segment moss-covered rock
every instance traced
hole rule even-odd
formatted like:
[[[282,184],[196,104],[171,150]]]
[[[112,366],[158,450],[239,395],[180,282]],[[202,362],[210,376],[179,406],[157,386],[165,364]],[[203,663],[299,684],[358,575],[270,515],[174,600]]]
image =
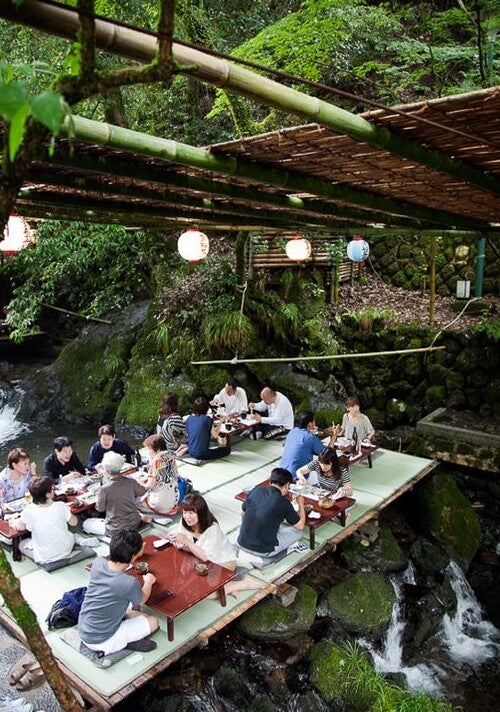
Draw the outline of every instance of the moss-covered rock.
[[[382,574],[372,572],[359,572],[345,579],[330,589],[326,594],[325,599],[329,612],[348,633],[364,635],[381,631],[390,621],[393,606],[396,599],[393,587]]]
[[[297,595],[292,605],[286,608],[274,600],[265,601],[255,606],[242,616],[239,622],[239,627],[242,633],[254,638],[264,640],[283,640],[288,639],[308,630],[314,621],[316,613],[317,595],[314,589],[306,584],[300,584]]]
[[[479,520],[477,514],[460,490],[452,477],[444,473],[438,473],[421,485],[415,493],[419,525],[425,533],[429,534],[439,541],[455,560],[466,570],[479,547],[481,534]]]
[[[353,537],[346,539],[342,544],[341,553],[344,560],[352,571],[370,569],[384,574],[397,572],[403,570],[407,565],[408,560],[405,554],[399,546],[390,528],[386,526],[382,526],[379,531],[379,537],[367,547],[362,545],[359,541],[355,541]]]

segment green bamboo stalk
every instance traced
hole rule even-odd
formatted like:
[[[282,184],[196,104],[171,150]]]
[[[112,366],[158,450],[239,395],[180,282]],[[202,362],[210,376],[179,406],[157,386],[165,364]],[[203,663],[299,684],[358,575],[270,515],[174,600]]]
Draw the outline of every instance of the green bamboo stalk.
[[[367,194],[362,191],[310,178],[294,175],[288,172],[239,160],[234,157],[217,156],[204,148],[199,148],[171,140],[152,136],[120,127],[95,121],[78,116],[73,116],[70,124],[69,120],[64,121],[62,133],[70,133],[76,138],[100,145],[149,156],[230,176],[241,177],[290,189],[365,206],[397,216],[408,216],[427,221],[467,229],[479,230],[484,223],[446,212],[408,204],[373,194]]]
[[[500,181],[474,168],[437,151],[425,148],[366,120],[334,105],[285,86],[242,67],[194,49],[173,43],[172,58],[179,66],[179,72],[207,83],[223,87],[285,112],[311,120],[321,125],[400,156],[408,160],[448,174],[496,194],[500,194]],[[74,40],[79,29],[78,16],[74,11],[46,6],[37,0],[25,0],[16,10],[11,3],[3,3],[0,7],[0,16],[33,27]],[[147,62],[154,58],[157,48],[156,38],[131,29],[115,26],[112,22],[99,20],[95,24],[96,45],[110,52]]]

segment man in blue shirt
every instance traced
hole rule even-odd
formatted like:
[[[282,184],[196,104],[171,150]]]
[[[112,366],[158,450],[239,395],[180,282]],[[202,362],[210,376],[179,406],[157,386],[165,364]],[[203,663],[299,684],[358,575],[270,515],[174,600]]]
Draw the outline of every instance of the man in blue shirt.
[[[287,469],[292,475],[294,482],[297,477],[296,473],[299,468],[307,464],[313,460],[314,455],[319,455],[325,446],[316,434],[317,427],[315,421],[315,414],[311,411],[303,411],[297,415],[296,422],[296,426],[288,434],[284,446],[283,454],[280,463],[280,467]],[[335,434],[332,433],[330,440],[329,446],[334,448]]]

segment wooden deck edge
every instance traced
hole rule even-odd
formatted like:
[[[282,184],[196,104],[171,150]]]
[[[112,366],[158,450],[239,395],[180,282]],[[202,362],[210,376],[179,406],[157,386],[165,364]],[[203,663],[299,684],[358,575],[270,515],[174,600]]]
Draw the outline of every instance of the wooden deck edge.
[[[219,632],[267,596],[276,592],[279,586],[301,573],[312,563],[336,548],[336,545],[348,537],[368,521],[379,516],[379,513],[400,496],[411,489],[439,465],[439,461],[433,460],[410,480],[391,494],[376,507],[370,510],[325,542],[309,556],[295,565],[289,570],[253,593],[229,612],[191,639],[156,663],[130,683],[108,697],[103,696],[82,680],[57,658],[58,664],[72,686],[97,710],[108,710],[123,700],[187,653],[199,646],[205,647],[212,636]],[[0,608],[0,623],[15,637],[27,646],[27,641],[22,630],[5,609]]]

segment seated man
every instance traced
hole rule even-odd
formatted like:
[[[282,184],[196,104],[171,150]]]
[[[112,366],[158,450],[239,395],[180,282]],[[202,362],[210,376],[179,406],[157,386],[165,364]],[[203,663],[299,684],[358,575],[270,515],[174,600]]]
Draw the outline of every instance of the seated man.
[[[99,440],[94,443],[89,450],[88,461],[88,469],[93,470],[102,460],[105,453],[111,451],[123,455],[128,462],[133,463],[135,454],[133,449],[123,440],[116,437],[114,426],[106,424],[100,427],[98,431]]]
[[[291,473],[287,470],[278,467],[273,469],[270,476],[270,487],[255,487],[248,495],[242,506],[244,514],[237,542],[238,546],[245,551],[263,558],[273,557],[298,543],[302,535],[302,531],[305,525],[306,516],[304,506],[304,500],[302,496],[297,497],[298,513],[293,507],[291,502],[286,498],[292,479]],[[283,524],[284,519],[290,526]]]
[[[225,414],[229,416],[234,415],[238,415],[244,411],[248,411],[248,404],[246,392],[243,388],[237,385],[237,381],[232,378],[228,378],[224,387],[214,398],[209,405],[224,406],[225,410]]]
[[[148,487],[141,485],[135,479],[121,475],[121,470],[123,463],[123,456],[113,452],[107,452],[102,459],[102,463],[105,473],[109,476],[110,480],[108,484],[103,485],[99,491],[96,503],[96,511],[105,512],[105,519],[88,518],[83,523],[83,528],[85,532],[99,536],[110,536],[114,533],[123,529],[137,531],[143,521],[151,521],[150,517],[141,516],[136,506],[136,498],[142,496],[148,491]]]
[[[139,532],[123,530],[115,533],[111,538],[109,559],[99,556],[92,565],[89,583],[79,615],[78,630],[81,640],[89,649],[109,655],[127,648],[145,651],[153,650],[157,646],[154,641],[144,639],[158,629],[158,620],[153,616],[144,614],[131,608],[147,602],[156,579],[150,572],[144,575],[142,588],[136,577],[125,574],[126,569],[143,553],[143,542]]]
[[[47,564],[67,558],[71,553],[75,545],[97,545],[99,541],[77,536],[68,530],[68,525],[73,526],[77,524],[77,517],[71,513],[69,506],[65,503],[53,500],[54,490],[54,480],[50,477],[38,477],[31,480],[29,488],[33,501],[26,506],[15,523],[16,529],[20,531],[29,530],[32,534],[31,539],[25,539],[20,542],[20,549],[22,553],[33,559],[39,564]]]
[[[55,437],[54,444],[54,452],[47,456],[43,462],[43,475],[50,477],[57,482],[61,476],[65,480],[70,480],[85,474],[85,468],[72,448],[73,443],[71,439],[65,436]]]
[[[297,469],[307,464],[313,460],[314,455],[318,455],[324,450],[324,445],[316,433],[315,414],[311,411],[304,411],[298,414],[296,421],[296,426],[288,434],[284,446],[283,454],[279,466],[290,471],[294,481],[297,476]],[[331,434],[329,446],[333,448],[335,440],[335,434]]]
[[[191,413],[186,420],[187,446],[187,455],[198,460],[213,460],[229,455],[231,450],[231,444],[229,435],[224,436],[225,444],[218,447],[211,448],[210,445],[211,438],[219,438],[221,423],[215,425],[211,417],[207,415],[209,408],[209,400],[204,396],[200,396],[195,399]]]
[[[254,432],[258,438],[260,431],[266,439],[285,433],[293,428],[294,417],[292,404],[286,396],[270,387],[266,385],[260,393],[261,401],[257,403],[249,403],[250,410],[256,410],[252,417],[258,422],[254,427]],[[259,411],[265,411],[269,412],[267,416],[261,415]]]

